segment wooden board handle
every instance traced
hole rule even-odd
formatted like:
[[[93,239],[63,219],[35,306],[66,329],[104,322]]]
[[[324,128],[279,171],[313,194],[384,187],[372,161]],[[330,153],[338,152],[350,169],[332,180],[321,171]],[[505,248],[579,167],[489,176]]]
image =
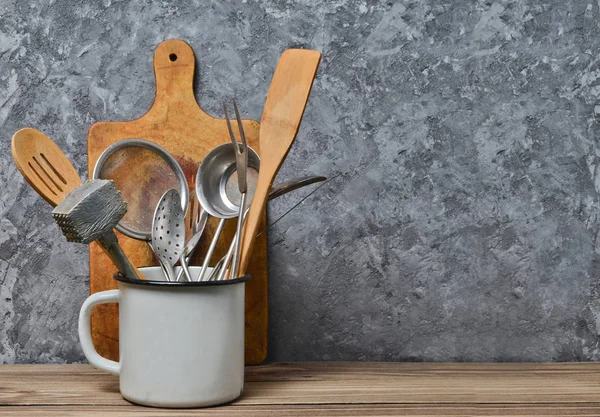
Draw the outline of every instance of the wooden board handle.
[[[183,97],[192,100],[196,103],[193,91],[193,81],[195,65],[195,59],[194,52],[188,44],[178,39],[173,39],[164,42],[157,47],[154,54],[154,66],[156,85],[156,97],[154,102],[152,108],[165,101],[171,101],[175,98],[179,100]]]

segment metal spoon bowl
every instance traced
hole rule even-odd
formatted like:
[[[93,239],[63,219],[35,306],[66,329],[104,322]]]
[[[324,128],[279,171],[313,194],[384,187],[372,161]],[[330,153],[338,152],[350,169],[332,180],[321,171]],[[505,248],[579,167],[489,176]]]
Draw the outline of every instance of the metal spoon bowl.
[[[238,214],[241,197],[237,182],[236,163],[235,152],[230,142],[217,147],[207,154],[199,167],[196,177],[196,193],[203,208],[212,216],[223,219],[236,218]],[[260,165],[260,159],[258,155],[252,148],[248,147],[248,159],[247,182],[248,188],[246,202],[246,208],[251,203]]]

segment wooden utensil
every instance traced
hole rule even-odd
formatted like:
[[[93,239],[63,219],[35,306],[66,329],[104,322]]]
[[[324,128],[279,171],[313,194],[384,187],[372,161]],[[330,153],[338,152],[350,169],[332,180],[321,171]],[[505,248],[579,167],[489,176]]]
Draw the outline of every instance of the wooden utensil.
[[[203,111],[196,101],[193,88],[195,58],[191,47],[182,40],[172,39],[161,43],[156,49],[154,55],[154,71],[156,79],[156,97],[149,111],[137,120],[116,122],[100,122],[91,126],[88,137],[88,164],[90,176],[97,159],[104,149],[111,144],[125,138],[139,138],[148,140],[165,148],[183,168],[191,190],[196,185],[190,182],[200,163],[208,152],[217,146],[230,141],[225,120],[212,117]],[[247,365],[259,363],[265,359],[267,351],[267,315],[268,299],[267,276],[267,241],[264,235],[255,244],[254,256],[247,270],[253,277],[246,284],[246,311],[245,356]],[[101,355],[118,361],[118,310],[115,304],[96,306],[92,315],[92,332],[95,346]],[[112,275],[116,272],[98,245],[94,243],[90,247],[90,291],[93,293],[117,287]],[[157,264],[145,242],[136,241],[118,234],[123,250],[136,267]],[[215,259],[219,259],[226,253],[235,231],[236,220],[228,220],[215,252]],[[198,248],[191,260],[191,265],[198,265],[214,233],[216,222],[211,220],[207,226]],[[244,119],[243,124],[248,144],[260,154],[258,135],[259,122]],[[261,216],[263,223],[266,217],[264,212]]]
[[[252,253],[253,248],[270,189],[275,177],[291,146],[295,139],[320,61],[321,55],[318,51],[295,49],[287,49],[281,56],[272,79],[262,116],[260,130],[260,150],[261,164],[257,184],[246,222],[242,244],[239,275],[244,274],[252,256],[257,255]]]
[[[12,138],[12,153],[16,166],[29,184],[50,204],[54,207],[58,205],[68,193],[83,183],[71,162],[61,150],[48,136],[33,128],[23,128],[15,133]]]

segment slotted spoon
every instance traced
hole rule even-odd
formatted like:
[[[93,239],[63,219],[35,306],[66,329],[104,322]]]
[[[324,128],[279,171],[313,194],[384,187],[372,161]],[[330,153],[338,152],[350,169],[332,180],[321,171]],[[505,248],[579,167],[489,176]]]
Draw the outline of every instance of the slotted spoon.
[[[176,281],[174,269],[175,264],[181,259],[181,264],[187,279],[191,281],[187,266],[183,260],[185,256],[184,248],[185,244],[185,223],[184,212],[180,202],[180,196],[178,191],[174,189],[170,189],[164,193],[156,207],[153,219],[152,228],[152,245],[156,255],[161,263],[166,273],[168,281]]]

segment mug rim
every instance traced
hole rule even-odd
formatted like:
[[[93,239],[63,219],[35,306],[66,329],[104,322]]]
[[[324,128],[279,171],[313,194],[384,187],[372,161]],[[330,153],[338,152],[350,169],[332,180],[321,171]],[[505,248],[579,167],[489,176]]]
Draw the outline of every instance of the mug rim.
[[[232,285],[245,282],[251,279],[251,274],[246,274],[243,276],[233,279],[214,281],[195,281],[191,282],[187,281],[165,281],[147,280],[127,278],[120,273],[114,274],[114,279],[120,282],[130,284],[137,285],[171,287],[198,287],[213,286]],[[142,270],[146,268],[161,268],[157,266],[138,267],[138,269]]]

